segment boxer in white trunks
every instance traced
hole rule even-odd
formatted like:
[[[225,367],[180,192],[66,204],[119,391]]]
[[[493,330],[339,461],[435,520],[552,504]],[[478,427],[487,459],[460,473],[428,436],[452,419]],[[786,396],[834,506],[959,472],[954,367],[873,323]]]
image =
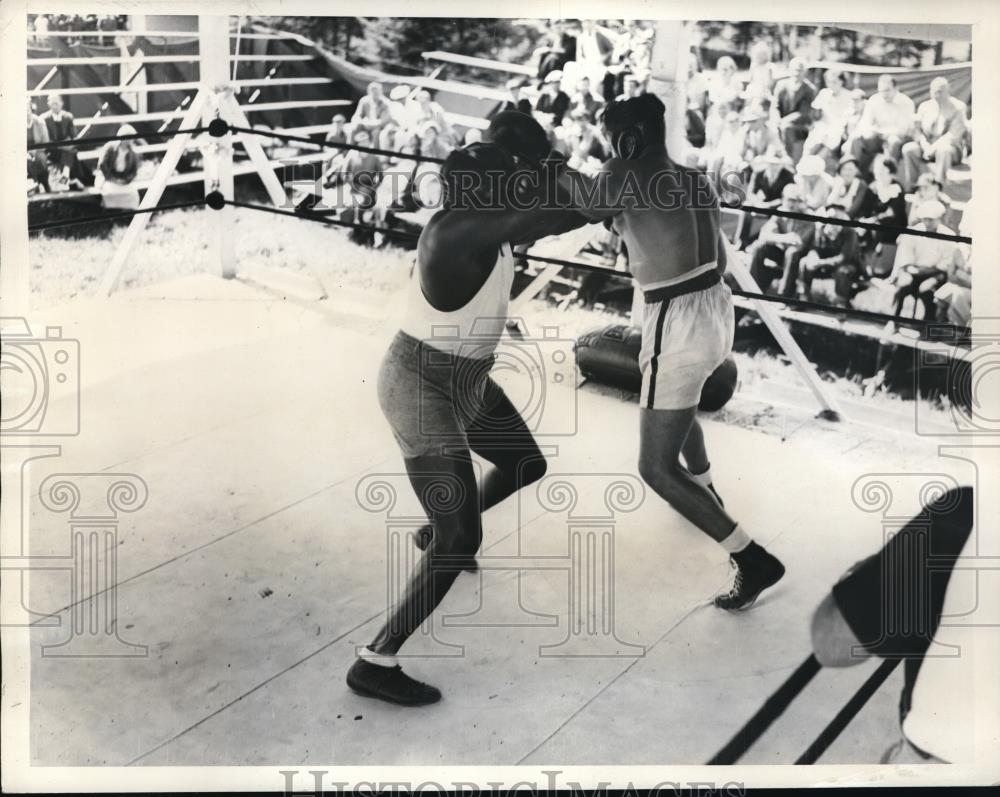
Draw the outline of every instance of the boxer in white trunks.
[[[610,221],[627,246],[632,273],[644,295],[643,342],[639,361],[642,372],[639,471],[645,482],[677,511],[724,547],[737,571],[730,592],[716,596],[715,605],[728,611],[749,608],[763,590],[777,583],[785,573],[782,563],[761,546],[728,514],[714,488],[703,433],[695,415],[705,381],[730,353],[734,335],[734,313],[731,291],[721,277],[726,268],[726,252],[721,235],[719,201],[709,176],[671,161],[666,148],[665,106],[652,94],[610,103],[601,120],[614,152],[595,180],[562,166],[558,183],[571,192],[574,206],[591,221]]]

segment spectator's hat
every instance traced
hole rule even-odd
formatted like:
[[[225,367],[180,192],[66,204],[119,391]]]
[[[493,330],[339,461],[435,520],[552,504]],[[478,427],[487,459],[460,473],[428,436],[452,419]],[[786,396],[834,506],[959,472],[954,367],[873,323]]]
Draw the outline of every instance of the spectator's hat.
[[[401,84],[394,87],[389,93],[390,100],[399,101],[406,99],[410,92],[410,87]]]
[[[750,105],[743,113],[741,118],[743,122],[750,122],[764,120],[768,118],[768,115],[758,105]]]
[[[508,90],[524,87],[529,82],[526,78],[522,77],[514,77],[506,81],[505,85]]]
[[[946,210],[945,206],[940,202],[936,200],[928,200],[920,203],[916,208],[915,213],[916,217],[922,219],[939,219],[945,214]]]
[[[782,153],[771,150],[755,157],[752,162],[752,169],[758,170],[770,165],[788,165],[788,159]]]
[[[859,164],[856,158],[849,154],[842,157],[838,163],[837,168],[837,173],[839,174],[841,170],[845,165],[850,164],[854,164],[856,168],[860,168]]]
[[[833,201],[828,203],[825,207],[825,211],[836,211],[844,214],[848,214],[848,208],[840,201]]]
[[[803,176],[817,176],[826,172],[824,157],[817,155],[804,155],[800,160],[796,168],[796,174]]]
[[[782,189],[782,199],[787,201],[793,199],[801,201],[804,199],[802,188],[794,183],[790,183]]]
[[[930,185],[937,185],[940,189],[941,185],[931,172],[923,172],[918,178],[916,182],[916,187],[922,187]]]
[[[117,131],[116,136],[128,136],[137,134],[137,130],[130,124],[124,124],[119,127]]]
[[[556,83],[561,82],[563,78],[563,74],[562,70],[557,69],[549,72],[545,77],[543,83]]]
[[[346,123],[346,116],[340,113],[336,113],[332,118],[331,122],[337,122]]]

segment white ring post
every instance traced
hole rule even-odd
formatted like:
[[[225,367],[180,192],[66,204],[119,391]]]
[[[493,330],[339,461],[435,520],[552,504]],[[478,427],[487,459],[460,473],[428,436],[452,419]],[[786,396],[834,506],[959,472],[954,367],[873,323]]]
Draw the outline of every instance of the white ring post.
[[[201,15],[199,21],[201,85],[208,98],[204,110],[203,125],[207,126],[215,117],[225,118],[225,107],[232,92],[229,74],[229,17],[224,15]],[[210,137],[204,150],[206,196],[215,189],[228,201],[234,200],[234,188],[232,154],[232,136],[227,132],[223,137]],[[227,279],[235,277],[236,269],[234,243],[232,232],[233,208],[227,203],[223,208],[210,214],[210,223],[213,228],[212,243],[213,255],[222,276]]]

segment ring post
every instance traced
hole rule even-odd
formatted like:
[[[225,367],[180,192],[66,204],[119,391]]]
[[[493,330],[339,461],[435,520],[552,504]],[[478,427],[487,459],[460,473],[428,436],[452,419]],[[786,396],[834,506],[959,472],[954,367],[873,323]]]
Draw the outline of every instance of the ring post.
[[[208,98],[204,110],[203,125],[208,126],[214,118],[226,118],[225,107],[233,91],[229,74],[229,17],[224,15],[200,15],[199,20],[199,49],[202,90]],[[234,188],[231,133],[227,130],[223,135],[210,137],[204,149],[205,171],[205,196],[218,190],[227,202],[234,200]],[[227,204],[210,214],[210,223],[213,227],[212,246],[213,257],[223,278],[230,279],[236,275],[236,262],[232,230],[233,208]]]

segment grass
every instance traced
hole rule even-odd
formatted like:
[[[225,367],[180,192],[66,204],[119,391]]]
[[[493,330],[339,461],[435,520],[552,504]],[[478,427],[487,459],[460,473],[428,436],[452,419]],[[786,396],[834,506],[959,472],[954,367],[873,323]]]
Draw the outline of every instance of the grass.
[[[256,266],[307,274],[313,269],[321,269],[327,284],[363,291],[376,303],[398,290],[413,262],[414,253],[393,248],[375,250],[354,244],[342,228],[235,208],[230,232],[235,244],[237,262],[244,268]],[[134,247],[121,277],[120,289],[149,285],[184,276],[213,271],[211,210],[186,208],[154,215]],[[118,225],[107,236],[74,238],[43,233],[32,238],[29,248],[32,271],[32,298],[36,307],[52,306],[78,297],[94,296],[126,228]],[[557,326],[561,338],[577,337],[584,332],[626,320],[616,313],[573,306],[562,310],[542,300],[530,302],[521,314],[530,331],[541,326]],[[735,352],[743,389],[768,381],[801,386],[801,382],[792,365],[782,356],[759,350],[751,354]],[[912,412],[912,402],[858,377],[846,378],[828,373],[822,376],[841,398],[872,402],[872,406],[892,411]],[[928,406],[928,410],[945,417],[945,409]]]

